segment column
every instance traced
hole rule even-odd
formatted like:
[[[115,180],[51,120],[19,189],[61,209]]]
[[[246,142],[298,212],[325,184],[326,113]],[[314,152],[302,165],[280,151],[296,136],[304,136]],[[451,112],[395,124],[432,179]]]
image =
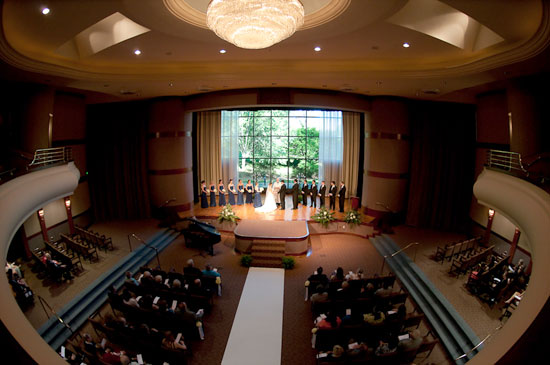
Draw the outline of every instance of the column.
[[[44,210],[42,209],[41,209],[37,211],[37,215],[41,229],[42,237],[45,242],[50,242],[48,235],[47,227],[46,226],[44,214]]]
[[[366,214],[380,218],[387,216],[392,213],[402,213],[406,208],[406,200],[409,171],[410,145],[409,136],[409,118],[407,106],[404,100],[396,98],[383,98],[376,98],[372,101],[370,113],[366,113],[365,124],[365,144],[362,208]]]
[[[512,264],[513,262],[513,258],[515,254],[517,247],[517,246],[521,232],[520,231],[516,226],[515,231],[511,244],[511,246],[509,256],[509,263]]]
[[[179,211],[191,210],[193,203],[193,177],[192,154],[192,113],[185,113],[183,103],[179,98],[158,100],[152,104],[148,130],[148,168],[150,196],[153,207],[157,208],[164,205],[169,208]],[[166,201],[174,200],[165,205]]]

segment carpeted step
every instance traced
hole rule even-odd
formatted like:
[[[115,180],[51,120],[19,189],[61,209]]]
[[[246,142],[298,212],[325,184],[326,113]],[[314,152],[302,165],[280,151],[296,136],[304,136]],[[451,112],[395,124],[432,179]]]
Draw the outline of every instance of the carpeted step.
[[[253,245],[251,249],[251,254],[258,253],[271,253],[280,254],[284,256],[285,254],[285,247],[270,246],[264,245]]]
[[[262,267],[281,268],[282,266],[282,260],[279,259],[277,262],[277,260],[263,259],[259,259],[253,258],[251,265],[251,266],[256,267]]]
[[[388,265],[407,289],[415,301],[419,306],[444,345],[453,358],[455,358],[468,351],[480,341],[475,334],[447,300],[431,282],[412,260],[403,252],[391,258],[385,259]],[[387,234],[370,240],[382,256],[389,255],[401,249]],[[473,357],[478,351],[474,351],[469,357]],[[460,361],[457,363],[463,363],[466,361]]]
[[[155,251],[142,244],[139,247],[115,264],[111,269],[104,273],[66,305],[57,312],[64,321],[74,329],[79,328],[87,319],[92,314],[104,303],[107,297],[107,289],[111,286],[120,287],[124,281],[126,271],[134,272],[141,266],[145,265],[155,257]],[[52,317],[42,326],[38,330],[46,342],[55,349],[61,346],[71,335],[70,331],[57,321],[56,317]],[[156,233],[148,242],[149,246],[157,248],[159,252],[170,244],[180,233],[167,229]]]

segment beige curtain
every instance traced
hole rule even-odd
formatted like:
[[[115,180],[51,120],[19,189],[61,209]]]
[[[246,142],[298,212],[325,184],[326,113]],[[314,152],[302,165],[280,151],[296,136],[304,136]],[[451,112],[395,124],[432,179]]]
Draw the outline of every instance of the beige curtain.
[[[346,184],[348,197],[357,196],[357,190],[359,171],[360,137],[360,114],[355,112],[343,112],[342,119],[343,117],[343,170],[342,179]]]
[[[198,172],[199,186],[201,180],[205,180],[208,186],[212,180],[217,187],[218,180],[222,178],[221,157],[221,111],[209,111],[207,112],[199,112],[197,116],[197,132]]]

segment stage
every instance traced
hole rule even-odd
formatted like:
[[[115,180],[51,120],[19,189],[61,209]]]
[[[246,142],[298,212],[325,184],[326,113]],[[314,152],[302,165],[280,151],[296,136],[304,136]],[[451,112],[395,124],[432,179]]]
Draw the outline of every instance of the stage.
[[[293,255],[306,253],[308,249],[309,237],[309,231],[307,221],[283,221],[271,220],[267,221],[253,220],[241,220],[234,230],[235,240],[235,249],[241,252],[249,252],[253,243],[268,242],[285,243],[285,254]]]

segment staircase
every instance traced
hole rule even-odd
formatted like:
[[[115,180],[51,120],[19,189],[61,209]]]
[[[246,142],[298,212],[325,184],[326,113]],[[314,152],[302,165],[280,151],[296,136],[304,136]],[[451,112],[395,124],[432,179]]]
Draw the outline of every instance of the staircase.
[[[57,312],[60,317],[74,330],[78,329],[88,318],[92,314],[104,304],[107,298],[107,289],[113,285],[118,288],[124,283],[126,271],[135,272],[140,267],[145,265],[155,257],[155,251],[143,245],[140,246],[123,258],[109,270],[101,275],[97,279]],[[70,331],[66,328],[53,316],[37,330],[43,338],[52,348],[57,349],[71,336]],[[170,229],[165,229],[155,234],[147,243],[150,247],[154,247],[160,252],[170,244],[180,233]]]
[[[285,241],[263,240],[254,240],[252,245],[251,250],[252,261],[251,266],[256,267],[263,267],[282,268],[282,259],[285,255]]]
[[[462,355],[467,353],[481,341],[447,300],[411,259],[403,252],[391,258],[387,258],[386,262],[423,312],[434,330],[452,358],[455,359]],[[384,235],[369,239],[382,256],[390,255],[401,249],[388,235]],[[484,346],[481,346],[456,363],[463,364],[477,354]]]

